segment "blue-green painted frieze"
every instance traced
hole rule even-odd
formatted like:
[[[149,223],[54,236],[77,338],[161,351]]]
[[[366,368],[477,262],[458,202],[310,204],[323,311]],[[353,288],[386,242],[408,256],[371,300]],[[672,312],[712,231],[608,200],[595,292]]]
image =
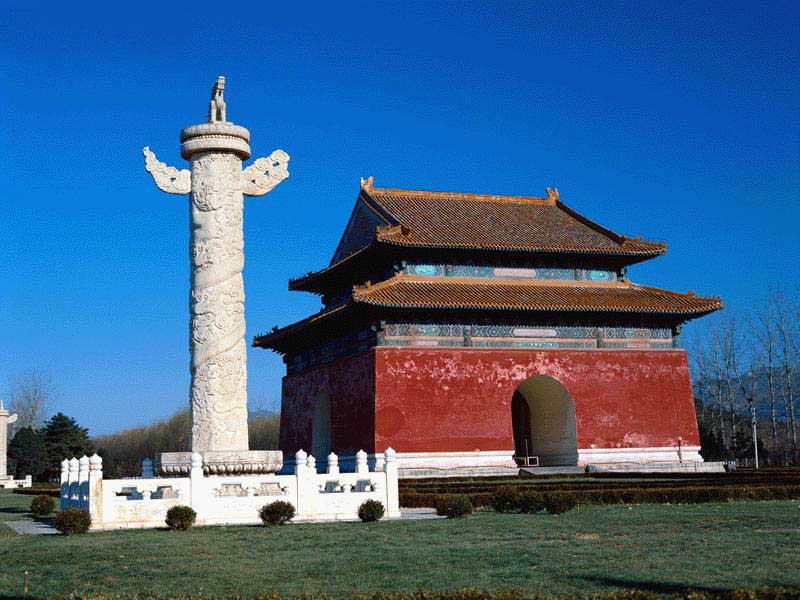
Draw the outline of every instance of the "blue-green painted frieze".
[[[557,280],[588,281],[616,281],[618,277],[616,271],[566,268],[524,268],[466,265],[428,264],[406,264],[403,269],[404,273],[412,275],[443,277],[507,278],[523,278]]]
[[[366,351],[376,346],[459,348],[457,347],[540,349],[670,349],[676,346],[670,328],[605,327],[561,325],[489,325],[410,323],[384,323],[382,327],[377,325],[372,329],[363,329],[286,356],[287,372],[293,374],[352,355]]]
[[[653,349],[674,347],[672,332],[670,328],[649,328],[546,325],[541,326],[436,324],[390,323],[385,325],[378,339],[379,345],[404,346],[488,347],[495,348],[560,348],[583,349],[603,348],[634,349],[638,348]]]

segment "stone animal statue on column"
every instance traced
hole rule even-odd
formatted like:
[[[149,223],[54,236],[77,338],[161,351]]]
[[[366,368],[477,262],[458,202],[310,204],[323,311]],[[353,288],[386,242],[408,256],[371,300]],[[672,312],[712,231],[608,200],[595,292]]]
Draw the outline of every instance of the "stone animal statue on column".
[[[226,105],[224,101],[224,96],[225,78],[220,75],[212,88],[212,92],[207,123],[220,122],[226,122]]]

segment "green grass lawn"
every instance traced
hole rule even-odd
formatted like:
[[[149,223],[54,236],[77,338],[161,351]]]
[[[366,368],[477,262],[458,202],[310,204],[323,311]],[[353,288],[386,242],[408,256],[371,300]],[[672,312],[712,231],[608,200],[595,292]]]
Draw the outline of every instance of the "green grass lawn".
[[[800,505],[799,501],[685,505],[587,506],[564,515],[509,515],[481,512],[462,520],[411,521],[374,523],[300,524],[267,529],[259,527],[199,528],[182,533],[155,530],[94,533],[79,537],[6,535],[0,539],[0,596],[21,593],[23,571],[29,571],[32,595],[71,593],[250,595],[269,592],[343,595],[353,591],[413,591],[420,588],[447,590],[469,587],[491,590],[507,587],[542,593],[588,592],[634,587],[659,591],[694,589],[725,589],[754,586],[800,586]],[[26,505],[11,494],[0,494],[0,515],[4,509]]]
[[[15,494],[9,489],[4,489],[0,491],[0,523],[5,521],[18,520],[30,518],[29,507],[34,496]],[[3,526],[6,530],[8,528]]]

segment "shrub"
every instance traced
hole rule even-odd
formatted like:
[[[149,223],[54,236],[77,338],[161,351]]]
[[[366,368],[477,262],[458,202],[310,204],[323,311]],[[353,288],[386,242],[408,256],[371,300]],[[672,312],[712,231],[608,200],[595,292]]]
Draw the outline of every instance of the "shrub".
[[[533,513],[537,513],[546,508],[546,502],[543,494],[536,492],[526,492],[519,495],[519,507],[522,512],[531,514]]]
[[[39,495],[34,497],[30,505],[30,511],[34,517],[39,518],[45,517],[54,511],[56,507],[56,502],[54,498],[48,495]]]
[[[167,513],[165,521],[170,530],[174,530],[185,531],[192,527],[196,519],[197,514],[191,507],[183,505],[177,505],[170,508]]]
[[[276,501],[262,507],[259,512],[259,516],[265,526],[282,525],[295,517],[295,508],[291,503],[283,501]]]
[[[560,494],[552,494],[544,500],[544,506],[549,514],[556,515],[565,513],[575,508],[578,504],[578,502],[574,495],[566,493]]]
[[[435,508],[438,515],[450,518],[457,518],[469,516],[474,510],[473,506],[468,497],[464,495],[443,495],[437,500]]]
[[[57,530],[64,535],[83,534],[87,532],[91,526],[91,516],[87,510],[71,507],[57,513],[54,517],[53,521]]]
[[[503,486],[493,493],[488,502],[492,509],[501,513],[508,513],[515,512],[521,509],[520,502],[522,494],[516,488],[509,486]]]
[[[385,512],[383,504],[379,501],[375,500],[367,500],[359,506],[358,515],[362,522],[372,522],[377,521],[382,518]]]

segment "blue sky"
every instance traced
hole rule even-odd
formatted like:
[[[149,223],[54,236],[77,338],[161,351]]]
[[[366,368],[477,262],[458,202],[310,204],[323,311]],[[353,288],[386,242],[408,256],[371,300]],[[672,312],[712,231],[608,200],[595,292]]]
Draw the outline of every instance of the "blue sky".
[[[144,170],[141,148],[148,144],[162,160],[183,168],[177,135],[182,127],[204,120],[210,86],[220,73],[227,77],[228,119],[250,128],[254,158],[281,147],[291,155],[290,178],[268,196],[245,201],[247,337],[296,320],[319,308],[315,296],[287,292],[287,279],[328,263],[355,200],[360,176],[375,175],[377,186],[535,195],[554,185],[569,205],[615,231],[669,242],[668,255],[629,270],[634,282],[721,296],[729,310],[741,311],[761,301],[770,285],[798,286],[800,204],[800,9],[796,3],[590,3],[528,3],[312,4],[290,9],[282,3],[25,2],[4,2],[0,12],[0,65],[4,83],[0,98],[0,188],[3,192],[0,232],[0,394],[12,378],[34,367],[52,374],[55,390],[53,409],[65,411],[98,434],[161,418],[188,404],[188,201],[159,192]],[[277,355],[250,348],[248,358],[250,403],[278,407],[283,364]]]

